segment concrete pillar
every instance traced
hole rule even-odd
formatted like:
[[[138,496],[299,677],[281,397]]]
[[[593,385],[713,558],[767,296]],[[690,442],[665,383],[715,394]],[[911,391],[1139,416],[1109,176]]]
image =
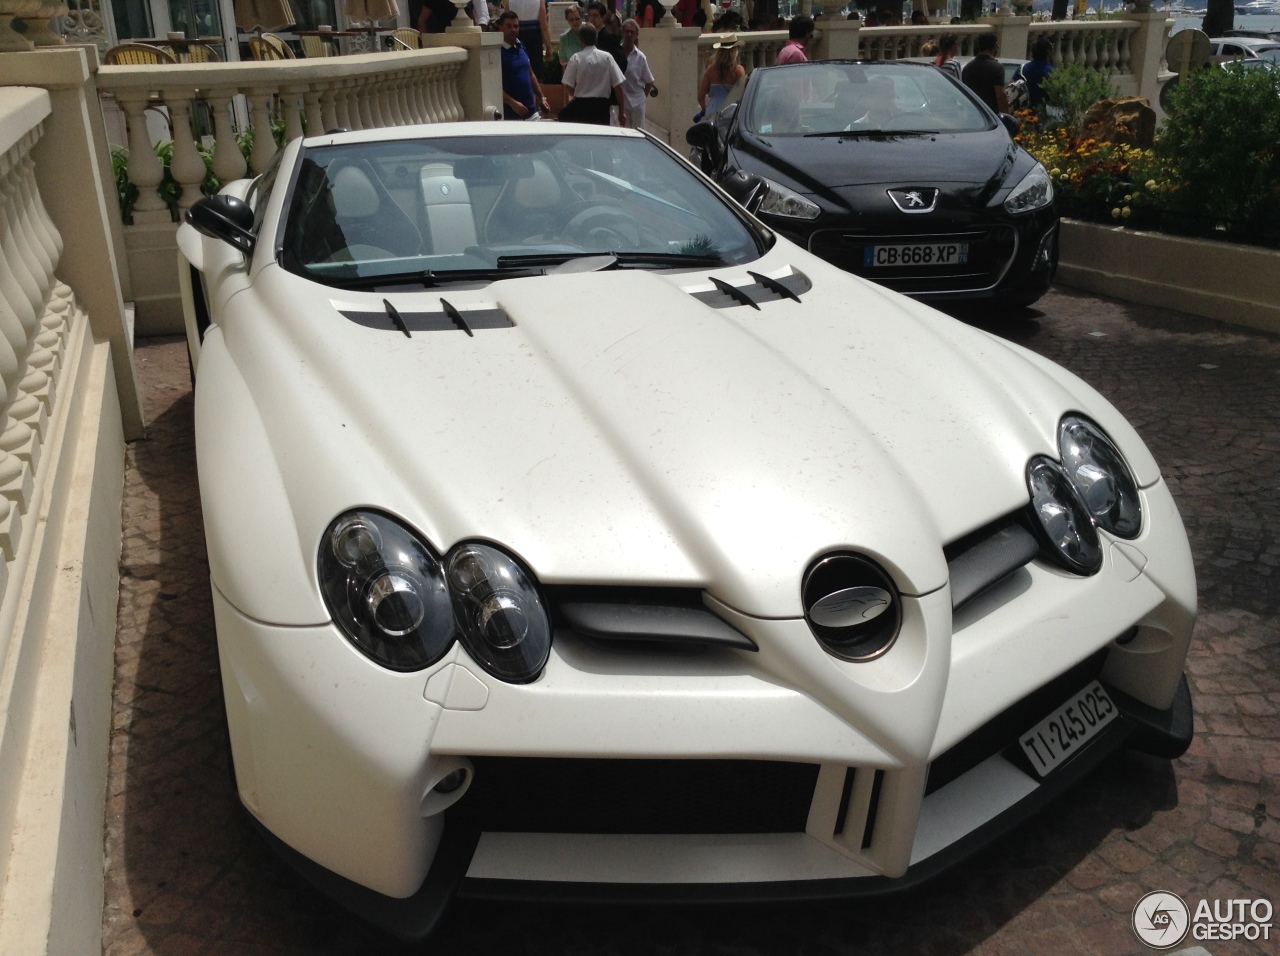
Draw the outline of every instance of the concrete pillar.
[[[1030,58],[1029,45],[1029,36],[1032,20],[1030,16],[997,15],[982,18],[980,22],[990,25],[999,38],[998,55],[1003,57],[1018,58],[1025,60]]]
[[[1164,54],[1173,21],[1163,12],[1149,11],[1126,13],[1126,19],[1138,22],[1139,28],[1132,36],[1130,46],[1130,59],[1131,69],[1137,81],[1137,94],[1147,98],[1151,105],[1159,111],[1160,76],[1164,69]]]
[[[701,77],[698,50],[700,32],[697,28],[665,27],[644,31],[641,43],[655,78],[658,94],[647,106],[647,119],[652,126],[668,131],[668,143],[683,152],[685,131],[692,125],[692,117],[698,112],[697,91]]]
[[[815,21],[816,30],[811,55],[813,60],[846,59],[857,59],[859,55],[859,38],[861,27],[861,20],[853,21],[844,19],[837,14],[824,14]]]

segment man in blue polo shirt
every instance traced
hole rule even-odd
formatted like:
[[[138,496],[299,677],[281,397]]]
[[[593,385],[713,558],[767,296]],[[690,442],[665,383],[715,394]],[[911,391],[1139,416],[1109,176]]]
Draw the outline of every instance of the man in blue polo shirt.
[[[503,36],[501,55],[504,119],[522,120],[539,117],[539,109],[548,110],[549,106],[531,64],[527,51],[519,39],[520,21],[518,14],[508,9],[498,18],[499,26]]]

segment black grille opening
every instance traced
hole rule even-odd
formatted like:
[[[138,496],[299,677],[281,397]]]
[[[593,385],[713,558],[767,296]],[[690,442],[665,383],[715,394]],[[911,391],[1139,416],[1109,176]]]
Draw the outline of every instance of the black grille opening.
[[[1018,736],[1031,728],[1074,693],[1099,676],[1109,649],[1105,646],[1086,659],[1020,700],[954,745],[931,763],[926,789],[926,796],[940,789],[995,754],[1007,749],[1009,757],[1030,774],[1035,775],[1018,745]]]
[[[804,832],[819,771],[817,764],[741,760],[609,759],[474,757],[475,774],[470,790],[449,812],[450,817],[490,832],[633,834],[728,834]]]
[[[877,770],[874,778],[861,845],[862,849],[870,848],[873,840],[878,807],[885,774],[884,770]]]

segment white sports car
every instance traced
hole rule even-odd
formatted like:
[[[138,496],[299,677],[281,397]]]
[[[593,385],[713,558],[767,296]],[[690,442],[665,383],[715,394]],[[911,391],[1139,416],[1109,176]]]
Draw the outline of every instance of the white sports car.
[[[1090,386],[1039,356],[841,271],[772,233],[665,145],[633,131],[507,122],[335,133],[290,142],[267,173],[198,203],[178,232],[189,341],[195,373],[197,453],[228,725],[240,798],[273,844],[306,876],[363,916],[405,938],[427,934],[452,895],[646,899],[808,898],[879,893],[918,882],[1005,832],[1123,745],[1173,758],[1189,745],[1192,713],[1183,669],[1195,613],[1196,589],[1186,534],[1156,463],[1132,427]]]

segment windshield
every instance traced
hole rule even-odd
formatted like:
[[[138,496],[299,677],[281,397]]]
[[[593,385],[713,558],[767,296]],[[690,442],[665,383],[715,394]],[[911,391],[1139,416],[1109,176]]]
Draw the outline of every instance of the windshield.
[[[741,263],[757,258],[761,251],[754,231],[678,159],[645,138],[552,134],[443,137],[317,147],[305,151],[286,223],[281,263],[290,271],[333,285],[395,277],[433,282],[473,278],[498,278],[504,270],[526,272],[588,256],[615,255],[613,266],[654,268]]]
[[[992,126],[987,116],[963,90],[938,70],[929,65],[835,63],[816,63],[760,70],[755,73],[744,123],[748,131],[765,136],[833,135],[843,132],[955,132],[989,130]]]

